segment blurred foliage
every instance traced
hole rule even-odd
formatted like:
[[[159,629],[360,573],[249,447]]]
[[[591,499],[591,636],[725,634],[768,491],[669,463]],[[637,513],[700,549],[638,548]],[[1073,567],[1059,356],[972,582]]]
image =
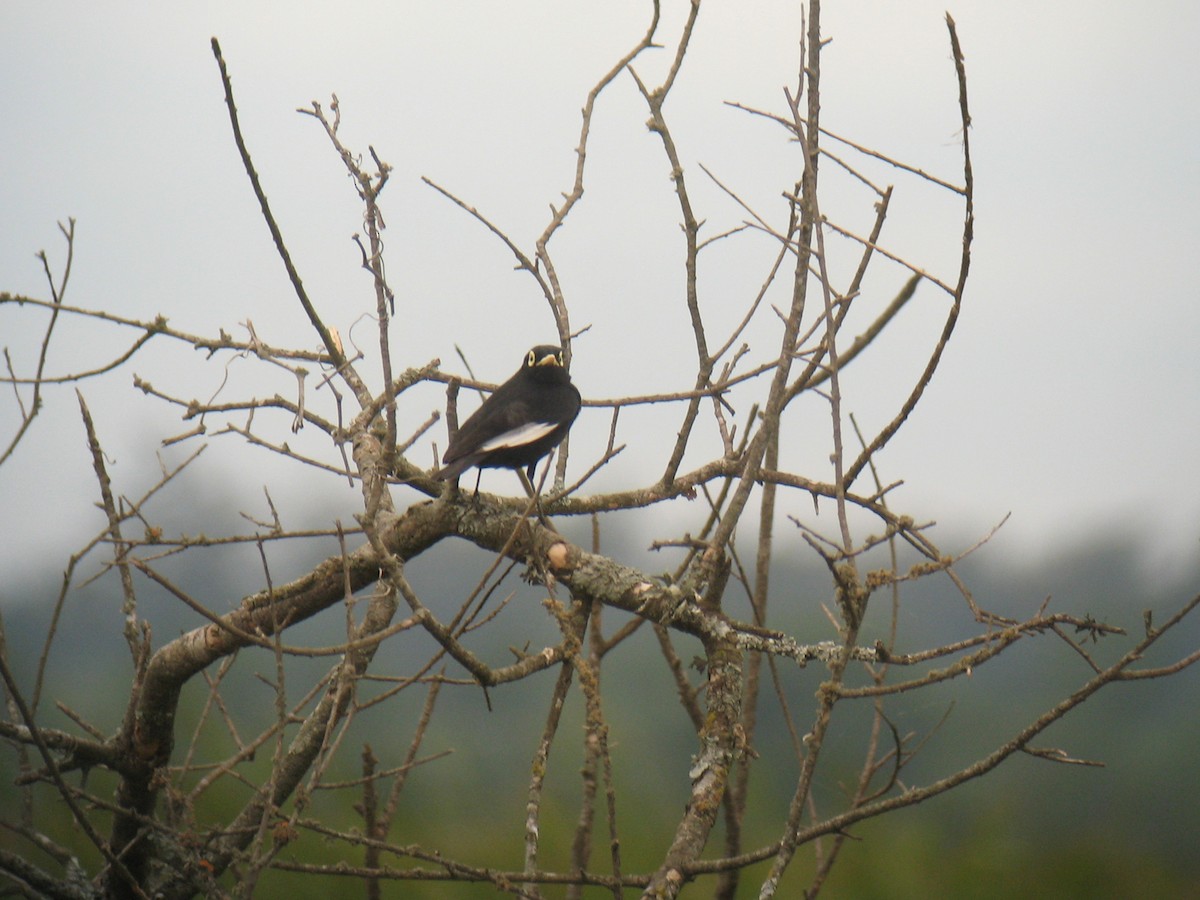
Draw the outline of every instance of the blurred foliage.
[[[1200,672],[1188,671],[1168,681],[1113,685],[1050,730],[1039,744],[1107,764],[1102,768],[1057,765],[1026,756],[925,805],[854,825],[821,897],[873,898],[1053,896],[1059,898],[1200,897],[1200,860],[1194,851],[1200,816],[1194,785],[1195,747],[1200,745]],[[529,768],[554,676],[545,672],[518,688],[493,689],[491,713],[475,688],[445,689],[421,755],[452,751],[411,773],[390,841],[453,848],[457,858],[479,866],[519,870]],[[641,635],[604,669],[606,714],[611,731],[623,870],[644,871],[658,861],[688,790],[662,777],[695,751],[695,741],[648,635]],[[921,784],[973,759],[1088,678],[1086,665],[1053,638],[1043,638],[948,686],[888,705],[897,729],[933,735],[903,778]],[[1139,633],[1143,607],[1164,615],[1200,585],[1200,570],[1148,577],[1136,547],[1096,545],[1049,555],[1037,564],[1005,564],[991,547],[967,561],[962,574],[993,610],[1027,612],[1053,590],[1055,608],[1091,613]],[[50,659],[45,698],[62,699],[106,732],[116,728],[125,705],[130,673],[112,582],[102,580],[70,597]],[[566,867],[577,808],[583,732],[581,703],[575,691],[564,713],[543,799],[541,861],[554,869]],[[423,695],[407,692],[360,713],[329,776],[332,781],[358,778],[360,747],[369,742],[385,768],[403,757]],[[778,717],[764,716],[754,746],[770,764],[757,769],[745,846],[763,846],[778,838],[760,823],[777,823],[789,801],[796,769],[790,741]],[[229,713],[244,734],[273,715],[273,660],[269,652],[244,651],[224,693],[242,702]],[[941,596],[925,581],[901,606],[900,646],[931,645],[951,635],[958,612],[951,590]],[[22,684],[30,684],[51,609],[39,600],[4,607],[10,654]],[[857,770],[863,723],[841,709],[835,740],[845,765],[826,768],[815,787],[814,800],[826,812],[836,809]],[[259,894],[295,899],[361,895],[355,879],[274,872],[264,875]],[[510,646],[540,646],[546,616],[520,598],[495,622],[488,653],[500,659]],[[251,796],[254,772],[268,772],[273,746],[262,747],[244,783],[229,778],[196,810],[203,823],[226,820]],[[40,785],[34,790],[41,827],[93,866],[95,857],[52,788]],[[278,857],[313,864],[362,863],[363,851],[303,831]],[[311,811],[333,827],[361,828],[357,790],[316,792]],[[386,897],[494,897],[491,886],[398,880],[384,885]],[[153,621],[156,647],[195,623],[187,613],[148,595],[141,612]],[[802,718],[822,673],[814,667],[784,676],[793,712]],[[7,748],[0,759],[0,807],[9,822],[17,818],[22,798],[12,783],[16,756]],[[180,713],[176,759],[187,744],[205,693],[201,685],[188,685]],[[822,599],[828,588],[820,571],[796,570],[778,579],[797,595]],[[799,896],[813,870],[814,848],[808,847],[784,880],[786,896]],[[213,582],[222,570],[207,566],[180,578],[236,603],[236,591]],[[293,642],[335,640],[341,624],[329,617],[289,636]],[[329,660],[294,660],[287,670],[295,692],[328,666]],[[216,728],[202,732],[196,755],[220,758],[232,739]],[[55,565],[46,565],[44,585],[27,584],[12,597],[53,597]],[[0,828],[0,847],[49,862],[15,834]],[[598,871],[607,870],[607,828],[597,827],[591,860]],[[768,863],[746,870],[738,897],[754,897]],[[112,797],[113,776],[95,770],[86,785],[97,797]],[[805,635],[826,626],[814,610],[786,625]],[[1191,622],[1173,641],[1175,651],[1200,644],[1200,627]],[[43,725],[78,730],[64,715],[43,700]],[[396,672],[404,671],[405,637],[388,647]],[[709,896],[713,881],[705,880],[686,888],[684,896]],[[619,557],[640,553],[633,543],[609,550]],[[610,631],[619,621],[609,610],[604,627]],[[721,852],[719,828],[708,855]],[[455,571],[435,564],[429,577]],[[413,865],[385,856],[386,865]],[[587,898],[612,895],[590,888]],[[1099,656],[1118,651],[1101,643]]]

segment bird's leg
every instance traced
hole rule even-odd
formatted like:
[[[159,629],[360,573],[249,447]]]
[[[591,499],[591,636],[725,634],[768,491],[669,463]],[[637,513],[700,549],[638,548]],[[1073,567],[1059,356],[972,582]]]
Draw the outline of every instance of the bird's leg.
[[[514,470],[519,478],[527,496],[533,499],[537,494],[537,489],[532,482],[532,476],[527,470],[517,469]]]
[[[520,478],[528,496],[534,499],[538,518],[541,524],[548,529],[557,533],[557,531],[545,515],[540,501],[541,488],[548,477],[553,459],[553,453],[548,458],[547,466],[541,478],[535,487],[533,479],[536,463],[532,464],[524,471],[518,469],[517,473]]]

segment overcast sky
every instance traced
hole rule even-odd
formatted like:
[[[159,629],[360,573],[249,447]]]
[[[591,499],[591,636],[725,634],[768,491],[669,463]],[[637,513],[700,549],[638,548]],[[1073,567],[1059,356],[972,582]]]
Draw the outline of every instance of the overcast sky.
[[[346,143],[362,151],[370,143],[395,169],[385,196],[388,272],[399,299],[393,350],[404,367],[439,357],[453,370],[458,343],[483,379],[507,378],[529,346],[555,336],[537,288],[494,237],[419,180],[426,175],[484,211],[528,251],[573,177],[580,108],[589,88],[646,29],[648,2],[171,4],[42,3],[5,5],[0,13],[0,290],[47,297],[36,250],[60,267],[64,248],[55,222],[75,216],[78,232],[68,303],[141,318],[165,314],[177,328],[210,335],[249,319],[270,344],[315,346],[263,226],[232,141],[209,37],[221,39],[251,152],[307,287],[331,325],[368,342],[373,298],[350,236],[362,227],[356,196],[317,124],[294,109],[339,95]],[[960,324],[930,391],[906,428],[880,459],[885,480],[905,479],[897,505],[958,535],[980,533],[1012,511],[995,552],[1040,553],[1108,534],[1145,542],[1148,567],[1182,568],[1197,556],[1200,527],[1200,280],[1195,271],[1200,193],[1200,7],[1193,3],[969,2],[826,2],[822,116],[825,127],[960,182],[957,98],[943,13],[955,15],[967,60],[977,194],[975,255]],[[593,325],[575,344],[574,378],[587,398],[678,389],[689,384],[690,339],[681,298],[679,218],[660,145],[645,129],[646,109],[630,77],[622,76],[596,106],[585,199],[553,246],[576,326]],[[779,111],[797,67],[801,4],[760,1],[704,5],[691,52],[667,109],[700,216],[714,234],[747,216],[700,172],[700,162],[776,223],[787,221],[780,191],[798,176],[798,150],[777,127],[725,105],[724,100]],[[0,473],[5,528],[0,569],[12,570],[61,533],[88,536],[101,526],[75,396],[64,388],[50,390],[32,436]],[[134,372],[205,400],[220,383],[212,368],[171,385],[170,348],[159,347],[108,377],[83,384],[125,493],[148,486],[158,439],[189,427],[131,386]],[[947,299],[927,284],[897,323],[894,336],[848,382],[847,404],[869,431],[887,422],[937,335]],[[957,270],[959,212],[952,197],[885,168],[871,169],[897,188],[887,242],[950,280]],[[771,241],[749,236],[715,250],[703,274],[702,299],[717,322],[737,315],[762,279]],[[131,336],[65,323],[49,362],[55,375],[96,363]],[[0,307],[0,340],[27,374],[43,319],[27,311]],[[640,483],[662,460],[636,446],[598,488]],[[829,206],[865,231],[862,197],[828,170]],[[585,412],[576,427],[582,460],[607,437],[607,414]],[[904,272],[880,266],[869,287],[878,306],[900,287]],[[275,462],[242,455],[237,475],[258,492]],[[687,4],[666,1],[661,41],[673,44]],[[827,445],[816,441],[794,466],[819,478]],[[658,50],[636,66],[647,83],[660,79],[670,56]],[[6,445],[15,415],[8,389],[0,406]]]

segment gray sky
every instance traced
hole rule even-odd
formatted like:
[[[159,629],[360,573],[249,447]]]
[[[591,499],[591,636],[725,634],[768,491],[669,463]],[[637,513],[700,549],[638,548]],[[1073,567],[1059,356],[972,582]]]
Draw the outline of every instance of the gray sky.
[[[356,197],[318,125],[294,109],[339,94],[345,142],[363,151],[369,142],[396,168],[384,198],[389,273],[403,320],[392,330],[401,366],[440,358],[453,369],[457,342],[483,378],[506,378],[530,344],[554,338],[551,320],[533,282],[483,228],[419,181],[424,174],[479,208],[530,252],[559,194],[572,184],[580,108],[589,87],[645,30],[648,2],[441,3],[116,5],[5,4],[0,14],[0,100],[4,165],[0,177],[0,290],[47,296],[36,250],[62,264],[56,220],[79,221],[69,303],[143,318],[161,313],[187,332],[235,332],[248,316],[269,343],[315,346],[270,243],[231,139],[209,36],[219,36],[234,80],[244,133],[310,295],[341,333],[370,343],[373,299],[350,235],[362,227]],[[1116,532],[1147,544],[1147,567],[1181,569],[1200,539],[1200,285],[1191,256],[1200,242],[1200,65],[1194,56],[1200,10],[1194,3],[956,2],[826,2],[822,116],[826,127],[958,182],[958,112],[943,11],[954,14],[967,58],[977,193],[974,263],[959,327],[922,407],[879,460],[885,480],[906,480],[896,505],[957,535],[979,534],[1012,511],[993,552],[1038,552]],[[585,199],[552,247],[578,329],[574,377],[587,397],[679,389],[689,382],[689,339],[681,296],[679,218],[663,156],[631,78],[622,76],[596,107]],[[723,105],[728,100],[780,111],[783,85],[795,83],[800,3],[724,3],[703,7],[690,57],[667,108],[700,216],[715,234],[746,216],[699,171],[702,162],[771,221],[787,220],[779,192],[798,175],[798,151],[775,126]],[[29,440],[0,474],[7,523],[34,521],[0,543],[0,569],[11,570],[64,527],[82,539],[101,525],[73,392],[55,389]],[[152,482],[158,438],[185,430],[176,413],[130,388],[134,371],[183,395],[208,399],[224,370],[174,364],[165,344],[105,379],[84,383],[123,491],[134,495]],[[847,404],[869,431],[887,421],[933,344],[947,300],[926,285],[873,358],[847,374]],[[878,166],[871,172],[897,186],[885,242],[949,279],[956,269],[959,212],[948,196]],[[767,238],[745,237],[716,248],[703,262],[702,302],[717,325],[736,318],[761,281],[773,248]],[[97,363],[131,336],[65,322],[49,361],[54,374]],[[232,458],[246,484],[286,496],[271,459],[222,439],[203,458],[209,476]],[[0,341],[28,373],[42,318],[0,308]],[[661,462],[661,444],[645,440],[612,467],[596,488],[639,483]],[[866,231],[862,196],[829,168],[827,206]],[[812,446],[797,435],[794,468],[824,478],[828,445],[814,404]],[[587,412],[575,428],[580,469],[607,437],[607,415]],[[877,306],[892,296],[904,273],[880,266],[868,287]],[[687,4],[666,2],[662,41],[673,41]],[[668,53],[646,54],[637,69],[648,83],[662,77]],[[231,376],[251,383],[262,369],[234,363]],[[12,422],[11,392],[6,389],[0,416]],[[765,356],[772,335],[751,335]],[[442,403],[432,390],[420,416]]]

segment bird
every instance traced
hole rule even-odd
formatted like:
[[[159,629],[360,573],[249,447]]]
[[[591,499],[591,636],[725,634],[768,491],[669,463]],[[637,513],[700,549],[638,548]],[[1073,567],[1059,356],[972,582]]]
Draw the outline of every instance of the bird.
[[[581,395],[568,376],[561,347],[539,344],[528,351],[519,370],[492,393],[452,436],[442,461],[444,466],[432,477],[438,480],[454,480],[469,467],[524,469],[531,484],[536,465],[565,438],[581,408]]]

